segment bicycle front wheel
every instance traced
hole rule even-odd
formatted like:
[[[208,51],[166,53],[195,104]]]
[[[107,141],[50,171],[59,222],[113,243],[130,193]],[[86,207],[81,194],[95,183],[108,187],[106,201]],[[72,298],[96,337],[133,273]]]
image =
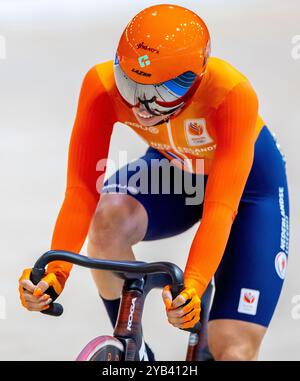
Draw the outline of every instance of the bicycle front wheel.
[[[96,338],[89,342],[77,357],[76,361],[122,361],[124,354],[124,346],[119,340],[112,336],[101,336]]]

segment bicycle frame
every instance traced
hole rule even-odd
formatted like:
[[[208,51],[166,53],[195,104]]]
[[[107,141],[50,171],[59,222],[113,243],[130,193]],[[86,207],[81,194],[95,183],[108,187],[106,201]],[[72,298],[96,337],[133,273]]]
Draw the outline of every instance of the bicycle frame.
[[[124,359],[126,361],[135,361],[133,360],[141,361],[145,351],[143,347],[142,328],[141,323],[144,304],[147,293],[144,292],[144,280],[135,281],[129,281],[127,280],[124,285],[118,318],[113,335],[121,341],[124,345],[125,350]]]
[[[131,361],[135,360],[140,361],[144,351],[142,333],[142,328],[141,323],[144,304],[146,297],[151,290],[155,288],[162,288],[170,283],[170,278],[165,274],[150,274],[139,279],[126,279],[123,287],[122,296],[118,318],[113,335],[121,341],[125,343],[124,347],[126,348],[125,355],[125,361]],[[140,348],[141,353],[137,353],[139,348]],[[119,274],[122,278],[124,277]]]

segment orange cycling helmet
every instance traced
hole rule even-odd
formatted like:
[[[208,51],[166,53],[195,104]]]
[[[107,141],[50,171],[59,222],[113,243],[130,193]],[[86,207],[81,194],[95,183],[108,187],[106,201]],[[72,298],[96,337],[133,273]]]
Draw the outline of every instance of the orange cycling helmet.
[[[156,84],[164,82],[174,78],[186,72],[193,72],[197,77],[201,77],[204,72],[206,63],[210,52],[210,37],[208,29],[205,23],[197,14],[181,6],[163,4],[149,7],[140,12],[129,22],[122,35],[118,46],[116,58],[125,75],[135,82],[142,84]]]

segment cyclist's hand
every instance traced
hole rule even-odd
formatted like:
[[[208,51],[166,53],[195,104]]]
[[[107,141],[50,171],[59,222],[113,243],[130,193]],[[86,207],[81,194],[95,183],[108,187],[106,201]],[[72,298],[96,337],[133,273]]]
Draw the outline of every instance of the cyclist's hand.
[[[21,302],[24,307],[30,311],[42,311],[48,309],[49,305],[52,301],[49,295],[44,292],[48,289],[51,285],[58,296],[63,290],[63,286],[59,280],[55,273],[46,273],[45,277],[36,285],[33,284],[30,279],[31,269],[25,269],[22,275],[19,280],[19,290]]]
[[[174,327],[183,329],[190,328],[194,327],[200,318],[201,302],[194,288],[186,288],[173,300],[171,292],[170,286],[166,286],[163,290],[162,296],[165,305],[169,323],[173,325]],[[186,305],[184,304],[189,301]]]

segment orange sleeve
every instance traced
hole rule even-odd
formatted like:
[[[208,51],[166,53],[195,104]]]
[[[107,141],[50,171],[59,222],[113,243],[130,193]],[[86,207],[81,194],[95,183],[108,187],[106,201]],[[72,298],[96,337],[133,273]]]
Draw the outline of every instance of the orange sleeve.
[[[52,239],[51,249],[55,250],[67,250],[79,253],[86,238],[91,219],[99,200],[99,194],[96,188],[97,179],[104,174],[96,171],[96,165],[99,160],[107,158],[109,148],[110,138],[115,120],[116,119],[110,99],[106,92],[94,67],[87,74],[83,82],[80,94],[77,112],[69,147],[67,182],[67,186],[64,200],[59,214],[56,223]],[[54,272],[61,273],[62,278],[67,278],[73,265],[60,261],[56,261],[51,263],[48,267],[48,272]]]
[[[204,202],[204,207],[202,221],[192,243],[185,271],[185,284],[189,287],[195,287],[200,297],[216,271],[224,253],[234,218],[253,162],[255,138],[255,129],[258,113],[258,102],[256,94],[248,82],[243,82],[232,89],[218,108],[216,112],[217,139],[217,148],[211,169],[209,174]]]

